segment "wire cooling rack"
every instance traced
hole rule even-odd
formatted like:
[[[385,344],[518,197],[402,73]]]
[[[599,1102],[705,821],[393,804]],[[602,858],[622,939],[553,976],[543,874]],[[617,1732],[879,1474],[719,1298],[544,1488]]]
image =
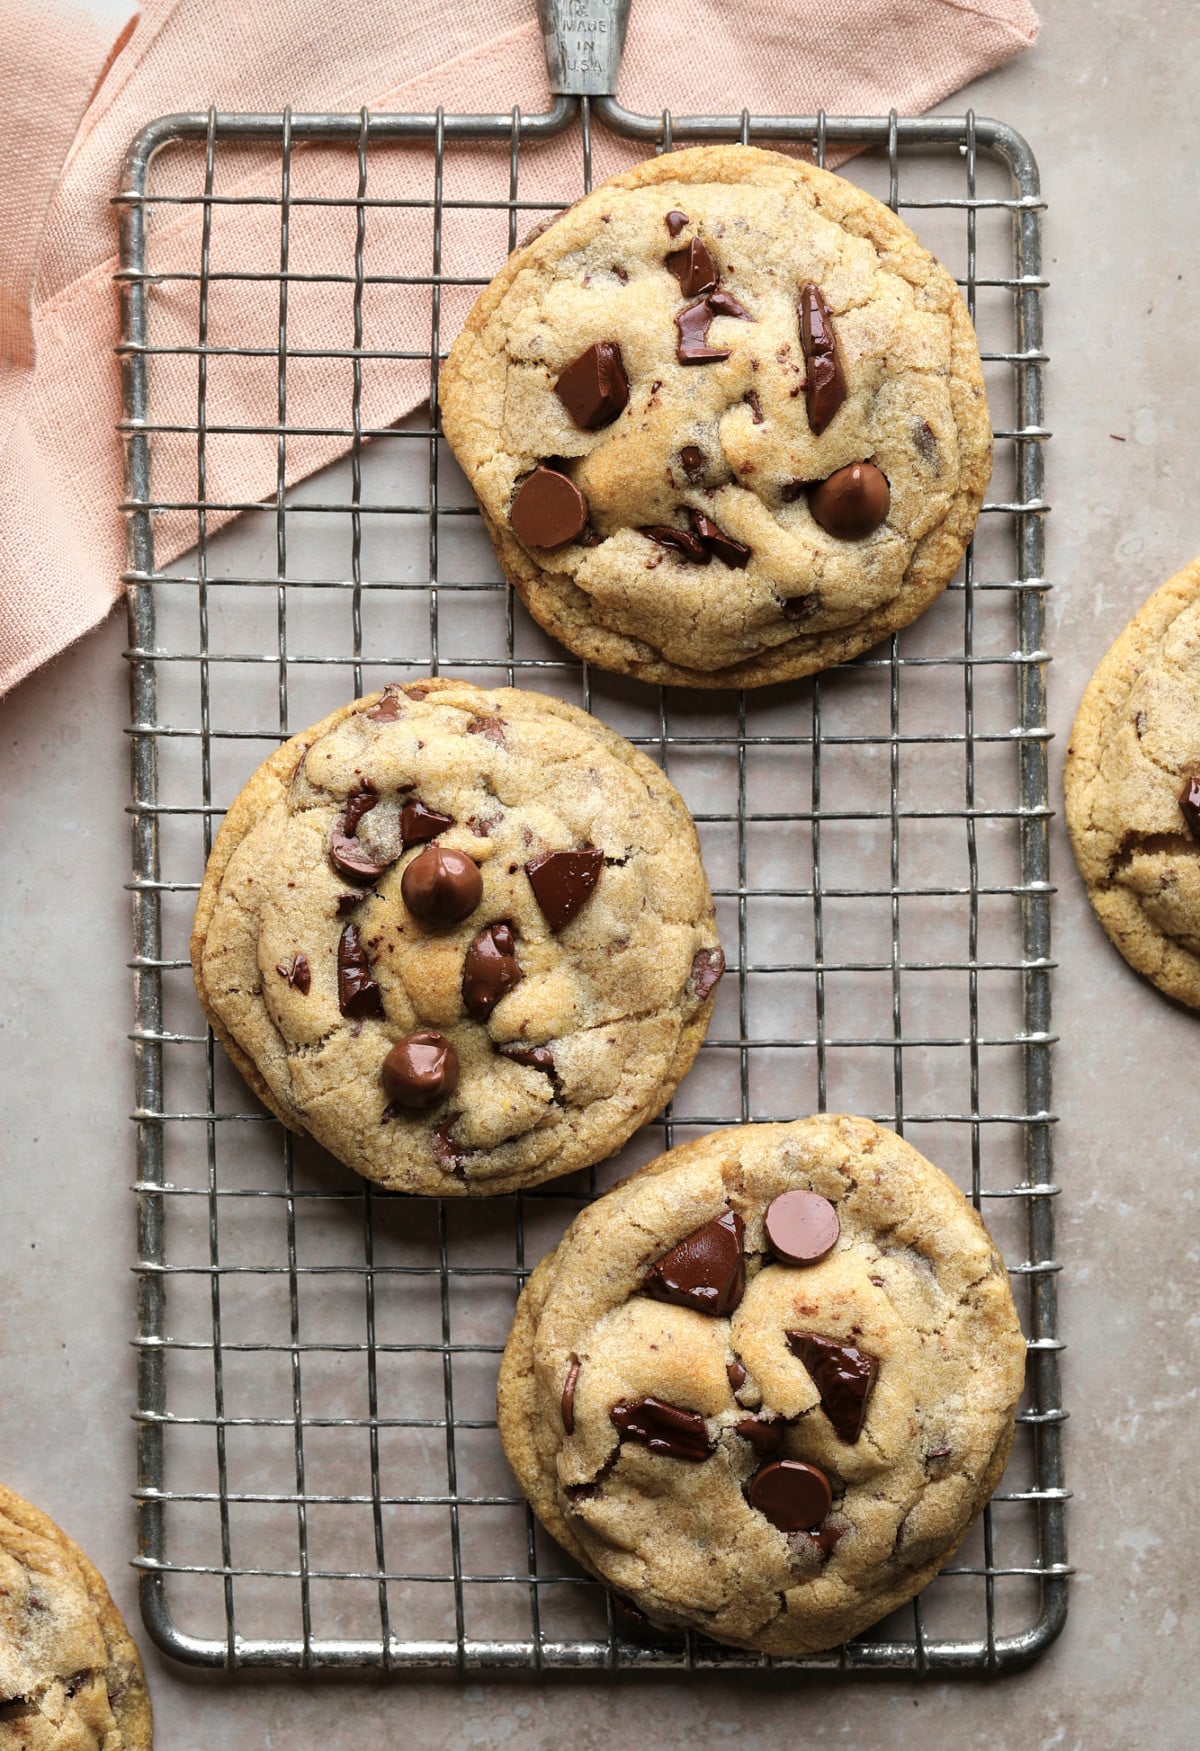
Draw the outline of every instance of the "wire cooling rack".
[[[1043,545],[1043,451],[1038,178],[1028,146],[993,120],[632,116],[611,99],[559,98],[544,116],[174,116],[152,123],[132,146],[121,190],[124,420],[128,457],[137,1088],[139,1548],[143,1616],[158,1644],[183,1661],[212,1666],[681,1669],[789,1665],[823,1671],[997,1669],[1026,1662],[1052,1641],[1066,1617],[1066,1558],[1053,1247]],[[373,372],[414,370],[433,401],[448,321],[483,281],[453,271],[454,232],[486,225],[493,269],[530,225],[580,194],[619,135],[658,151],[701,138],[781,143],[814,157],[864,147],[847,172],[900,211],[958,276],[981,338],[996,438],[996,473],[971,554],[950,590],[910,630],[811,682],[741,694],[662,691],[582,667],[536,629],[499,577],[473,503],[427,405],[398,422],[373,410]],[[534,1524],[502,1460],[494,1419],[494,1376],[519,1284],[584,1200],[669,1144],[719,1125],[823,1109],[865,1112],[903,1131],[975,1199],[1008,1260],[1030,1348],[1015,1454],[1000,1490],[958,1557],[912,1605],[835,1653],[772,1663],[698,1639],[648,1644]],[[363,1183],[259,1109],[205,1029],[191,986],[186,940],[202,867],[224,807],[278,741],[368,688],[436,670],[533,687],[579,701],[660,760],[696,814],[730,965],[704,1050],[669,1111],[600,1170],[520,1196],[462,1204],[400,1198]],[[221,424],[214,388],[228,370],[261,372],[262,415]],[[304,344],[304,300],[339,299],[344,348]],[[303,227],[315,212],[344,224],[333,261],[303,255]],[[232,224],[257,228],[261,263],[229,268],[223,244]],[[220,305],[237,281],[241,328],[219,340]],[[350,454],[292,487],[297,454],[312,463]]]

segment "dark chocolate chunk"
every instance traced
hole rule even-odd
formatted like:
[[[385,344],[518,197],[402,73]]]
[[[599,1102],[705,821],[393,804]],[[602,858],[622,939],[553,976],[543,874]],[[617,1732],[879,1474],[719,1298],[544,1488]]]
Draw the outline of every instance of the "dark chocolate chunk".
[[[800,336],[807,374],[805,387],[806,409],[810,428],[817,436],[824,431],[846,398],[846,385],[830,311],[818,286],[808,281],[801,289],[799,305]]]
[[[454,1091],[459,1080],[459,1061],[453,1046],[441,1033],[422,1028],[394,1044],[383,1062],[380,1075],[385,1091],[397,1106],[418,1111],[432,1106]]]
[[[680,452],[680,461],[687,478],[694,483],[703,478],[707,464],[705,454],[697,445],[685,445]]]
[[[514,1062],[554,1077],[556,1073],[552,1052],[547,1046],[526,1046],[512,1041],[500,1046],[500,1055]]]
[[[362,714],[368,719],[381,722],[395,722],[403,715],[403,707],[397,691],[390,687],[384,690],[383,697]]]
[[[513,500],[510,515],[511,526],[518,539],[530,546],[552,549],[574,540],[582,533],[588,522],[588,506],[584,495],[569,477],[540,463],[522,482]]]
[[[436,1161],[443,1171],[463,1177],[462,1171],[468,1152],[455,1142],[451,1134],[454,1125],[462,1116],[461,1111],[450,1111],[445,1119],[431,1129],[430,1134],[431,1147]]]
[[[405,849],[415,844],[428,842],[455,824],[453,817],[430,810],[422,803],[418,801],[406,804],[401,811],[401,838]]]
[[[547,852],[528,861],[524,867],[538,905],[552,932],[557,934],[576,916],[593,894],[599,881],[604,859],[602,850],[585,846],[579,850]]]
[[[813,617],[820,605],[820,598],[818,593],[809,593],[804,595],[783,600],[780,605],[782,613],[786,619],[796,622],[803,622]]]
[[[736,1394],[746,1382],[747,1372],[740,1360],[736,1359],[727,1364],[727,1374],[732,1391]]]
[[[697,534],[667,525],[653,525],[640,528],[639,533],[659,545],[679,552],[692,563],[706,565],[710,563],[711,555],[707,547]]]
[[[818,1390],[822,1407],[839,1438],[850,1445],[857,1442],[862,1432],[868,1400],[878,1369],[877,1360],[854,1346],[806,1332],[787,1332],[787,1341],[792,1353],[799,1358]]]
[[[482,735],[497,745],[502,745],[504,741],[504,719],[495,715],[474,718],[467,724],[465,733]]]
[[[828,533],[839,539],[856,540],[869,536],[885,522],[890,506],[890,492],[886,477],[873,463],[864,462],[847,465],[809,489],[809,506],[815,520]]]
[[[469,946],[464,959],[462,986],[463,1002],[469,1014],[476,1020],[485,1021],[504,995],[515,987],[524,976],[516,957],[516,947],[511,925],[499,922],[487,927],[478,933]]]
[[[688,216],[679,210],[672,210],[665,215],[665,222],[671,237],[676,237],[688,222]]]
[[[311,968],[306,956],[302,953],[296,953],[290,965],[282,964],[277,965],[276,970],[285,980],[289,988],[297,990],[302,996],[307,995],[311,988]]]
[[[749,312],[729,293],[723,290],[715,290],[708,295],[708,307],[714,316],[721,315],[741,320],[751,320]]]
[[[423,923],[432,928],[447,928],[463,921],[478,905],[482,897],[483,883],[478,866],[463,853],[431,844],[405,868],[401,883],[402,897],[410,912]]]
[[[1189,830],[1194,838],[1200,841],[1200,773],[1189,773],[1179,796],[1179,804]]]
[[[365,787],[347,798],[344,814],[335,825],[330,835],[329,854],[334,867],[350,880],[372,882],[395,862],[400,853],[379,855],[357,840],[357,830],[362,818],[377,806],[379,796],[371,787]]]
[[[729,349],[710,348],[707,344],[707,336],[713,318],[706,298],[683,307],[674,318],[678,330],[677,355],[678,363],[686,365],[723,360],[729,356]]]
[[[704,513],[689,507],[689,514],[695,533],[704,543],[710,553],[732,569],[744,569],[751,556],[751,548],[727,535],[716,522]]]
[[[348,916],[353,910],[363,903],[367,896],[365,892],[342,892],[337,896],[336,905],[336,915],[342,917]]]
[[[716,287],[719,275],[717,266],[706,245],[699,238],[693,238],[688,245],[668,255],[665,264],[668,270],[678,281],[685,298],[694,298],[711,290]]]
[[[837,1526],[826,1523],[814,1529],[810,1528],[806,1529],[809,1537],[814,1540],[821,1552],[823,1559],[828,1560],[840,1540],[848,1529],[843,1526]]]
[[[581,1364],[577,1357],[572,1357],[567,1370],[561,1397],[561,1412],[564,1431],[568,1436],[574,1433],[574,1401],[576,1386]]]
[[[749,1504],[762,1513],[771,1523],[784,1532],[810,1531],[820,1526],[831,1508],[832,1494],[828,1478],[816,1467],[794,1460],[778,1460],[764,1467],[751,1478],[748,1493]]]
[[[786,1426],[782,1417],[745,1417],[733,1425],[734,1432],[750,1443],[761,1457],[767,1458],[777,1452],[783,1440]]]
[[[753,423],[757,425],[764,423],[764,418],[759,397],[756,391],[750,389],[742,399],[750,406]]]
[[[596,341],[561,371],[555,384],[556,392],[576,425],[583,430],[595,430],[610,424],[627,405],[629,390],[619,345],[613,341]]]
[[[373,789],[367,787],[348,797],[344,815],[342,831],[348,836],[352,837],[356,834],[358,825],[364,815],[374,809],[379,800],[378,795]]]
[[[725,958],[722,949],[718,946],[713,949],[700,949],[694,957],[688,983],[700,1001],[706,1000],[725,972]]]
[[[808,1190],[795,1189],[777,1196],[768,1206],[764,1220],[767,1240],[776,1257],[785,1263],[802,1266],[814,1264],[827,1255],[838,1242],[840,1224],[835,1206],[823,1196]]]
[[[651,1266],[642,1285],[646,1294],[720,1318],[733,1312],[743,1299],[746,1277],[742,1245],[744,1222],[736,1212],[728,1211],[690,1233]]]
[[[348,923],[343,929],[339,940],[337,962],[339,1007],[342,1014],[351,1018],[382,1017],[384,1013],[381,989],[371,976],[369,965],[357,926]]]
[[[704,1419],[699,1413],[668,1404],[650,1396],[639,1400],[613,1405],[609,1417],[620,1432],[622,1440],[630,1440],[646,1446],[652,1453],[695,1463],[708,1459],[714,1450],[707,1433]]]

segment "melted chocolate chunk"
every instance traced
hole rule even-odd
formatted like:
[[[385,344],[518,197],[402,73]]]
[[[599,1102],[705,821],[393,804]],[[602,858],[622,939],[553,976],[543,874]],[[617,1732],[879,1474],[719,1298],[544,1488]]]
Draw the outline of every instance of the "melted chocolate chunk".
[[[396,722],[403,714],[403,707],[398,693],[390,687],[384,691],[383,697],[362,714],[368,719],[381,722]]]
[[[828,1514],[832,1500],[830,1484],[824,1473],[814,1466],[791,1460],[780,1460],[765,1466],[751,1479],[748,1491],[749,1504],[762,1513],[771,1523],[784,1532],[810,1531],[818,1527]]]
[[[707,464],[705,453],[696,445],[685,445],[680,452],[680,461],[687,478],[694,483],[702,479],[705,473]]]
[[[511,1041],[499,1047],[500,1055],[516,1063],[554,1077],[556,1073],[552,1052],[547,1046],[527,1046]]]
[[[727,1375],[731,1388],[735,1394],[744,1386],[747,1376],[747,1372],[740,1360],[736,1359],[727,1364]]]
[[[721,315],[740,320],[751,320],[749,313],[733,295],[723,290],[717,290],[710,293],[707,300],[710,310],[714,316]]]
[[[584,495],[569,477],[540,463],[522,482],[513,500],[510,515],[511,526],[518,539],[529,546],[553,549],[576,539],[584,530],[588,521],[588,506]]]
[[[807,1535],[815,1542],[822,1554],[823,1559],[827,1561],[833,1552],[841,1538],[845,1535],[847,1528],[826,1523],[816,1528],[807,1528]]]
[[[813,617],[820,605],[820,596],[816,593],[810,593],[797,597],[785,599],[780,605],[781,611],[786,619],[796,622],[803,622]]]
[[[714,1450],[707,1433],[704,1419],[699,1413],[671,1405],[652,1397],[614,1405],[610,1411],[610,1419],[620,1432],[622,1441],[630,1440],[646,1446],[651,1453],[695,1463],[707,1460]]]
[[[725,957],[722,949],[718,946],[713,949],[700,949],[694,957],[688,983],[700,1001],[704,1001],[716,986],[725,971]]]
[[[1196,840],[1200,842],[1200,773],[1189,773],[1179,796],[1179,804],[1189,831]]]
[[[665,264],[668,270],[679,282],[683,296],[690,299],[705,293],[716,287],[719,275],[718,268],[707,246],[699,238],[694,238],[685,247],[668,255]]]
[[[373,882],[396,860],[400,853],[381,856],[357,840],[357,830],[362,818],[376,807],[380,797],[372,788],[365,787],[348,798],[344,813],[331,832],[329,846],[330,859],[336,869],[350,880]]]
[[[482,897],[483,883],[478,866],[466,854],[431,844],[408,865],[401,879],[401,892],[405,904],[414,916],[430,928],[448,928],[463,921],[478,905]]]
[[[814,434],[819,435],[824,431],[846,398],[847,390],[830,311],[818,286],[811,281],[802,286],[799,304],[800,336],[806,367],[805,399],[809,425]]]
[[[678,330],[677,361],[685,365],[719,361],[729,357],[729,349],[712,348],[707,345],[707,336],[713,318],[706,299],[687,305],[674,318]]]
[[[890,490],[885,476],[873,463],[865,462],[847,465],[809,490],[809,507],[815,520],[828,533],[839,539],[858,540],[869,536],[885,522],[890,508]]]
[[[497,745],[502,745],[505,738],[504,721],[500,716],[493,715],[474,718],[467,724],[465,733],[482,735]]]
[[[337,962],[339,1009],[343,1016],[358,1019],[384,1016],[381,988],[371,977],[368,961],[357,926],[348,923],[343,929],[339,940]]]
[[[715,521],[702,512],[689,507],[689,514],[696,534],[703,542],[711,554],[733,569],[744,569],[751,556],[751,548],[727,535]]]
[[[753,423],[757,425],[764,423],[764,418],[759,397],[756,391],[751,390],[746,393],[743,399],[750,408]]]
[[[394,1044],[383,1062],[380,1074],[385,1091],[397,1106],[420,1111],[436,1104],[456,1088],[459,1077],[459,1061],[453,1046],[441,1033],[422,1028]]]
[[[688,223],[688,216],[679,210],[672,210],[665,215],[665,222],[671,237],[676,237],[679,233]]]
[[[787,1339],[789,1347],[802,1363],[818,1390],[822,1408],[840,1439],[849,1444],[856,1443],[862,1433],[869,1396],[878,1370],[877,1360],[856,1347],[810,1333],[788,1332]]]
[[[653,525],[640,528],[639,533],[659,545],[678,552],[694,564],[704,565],[710,564],[711,553],[698,534],[666,525]]]
[[[561,371],[555,385],[557,394],[576,425],[583,430],[596,430],[610,424],[627,405],[629,390],[619,345],[615,341],[596,341]]]
[[[745,1223],[736,1212],[727,1211],[682,1239],[650,1268],[643,1283],[644,1291],[653,1297],[717,1317],[730,1315],[742,1301],[746,1278],[742,1243]]]
[[[772,1200],[765,1213],[764,1226],[768,1243],[778,1259],[787,1264],[802,1266],[814,1264],[827,1255],[838,1242],[840,1225],[836,1209],[830,1201],[811,1191],[796,1189],[784,1193]]]
[[[565,1433],[570,1436],[574,1431],[574,1401],[577,1382],[581,1364],[577,1357],[572,1357],[567,1370],[561,1397],[561,1414]]]
[[[306,956],[302,953],[296,953],[290,965],[280,964],[275,969],[285,980],[289,988],[297,990],[303,997],[309,993],[311,986],[311,968]]]
[[[557,934],[576,916],[593,894],[599,881],[604,859],[602,850],[585,846],[580,850],[548,852],[530,860],[524,866],[538,905],[552,932]]]
[[[348,798],[344,815],[342,831],[348,836],[352,837],[356,834],[359,823],[364,815],[374,809],[379,800],[378,795],[373,789],[367,787]]]
[[[462,994],[464,1005],[474,1019],[485,1022],[503,996],[517,985],[524,976],[516,957],[516,947],[512,927],[506,923],[498,923],[487,927],[478,933],[469,946],[464,959]]]
[[[415,844],[428,842],[455,824],[453,817],[430,810],[422,803],[418,801],[406,804],[401,812],[401,838],[405,849]]]
[[[777,1452],[783,1441],[786,1425],[781,1417],[745,1417],[733,1425],[734,1432],[750,1443],[761,1457],[767,1458]]]
[[[430,1136],[431,1147],[436,1161],[443,1170],[462,1178],[467,1152],[454,1141],[451,1134],[454,1125],[462,1116],[461,1111],[452,1111],[441,1123],[431,1129]]]

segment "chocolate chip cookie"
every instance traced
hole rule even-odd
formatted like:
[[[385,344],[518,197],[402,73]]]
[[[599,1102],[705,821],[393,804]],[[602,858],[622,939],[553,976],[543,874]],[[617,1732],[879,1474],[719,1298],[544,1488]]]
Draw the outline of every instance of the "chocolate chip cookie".
[[[394,1189],[440,1195],[501,1193],[594,1164],[665,1105],[701,1045],[724,964],[694,826],[682,800],[655,763],[587,714],[543,695],[434,678],[360,699],[284,745],[260,767],[231,807],[208,862],[191,943],[196,988],[212,1026],[254,1091],[289,1127],[305,1130],[355,1170]]]
[[[152,1743],[152,1712],[140,1658],[98,1572],[79,1548],[43,1513],[0,1485],[0,1745],[14,1747],[70,1747],[72,1751],[147,1751]]]
[[[889,209],[844,179],[776,153],[731,144],[670,153],[609,180],[516,252],[477,302],[442,371],[440,398],[445,432],[475,491],[502,566],[537,621],[583,658],[652,681],[703,687],[753,686],[804,675],[851,658],[920,615],[946,585],[964,555],[991,470],[991,437],[976,336],[954,281]]]
[[[862,1630],[914,1595],[951,1556],[998,1483],[1011,1446],[1026,1356],[1005,1269],[977,1214],[950,1181],[897,1136],[862,1118],[830,1116],[723,1130],[669,1152],[580,1213],[557,1249],[538,1265],[521,1297],[499,1377],[499,1425],[507,1456],[539,1519],[567,1550],[661,1628],[695,1628],[720,1641],[777,1655],[825,1650]]]
[[[1200,558],[1154,592],[1105,655],[1087,687],[1074,723],[1065,769],[1066,814],[1075,856],[1092,904],[1108,936],[1127,961],[1171,997],[1200,1009]]]

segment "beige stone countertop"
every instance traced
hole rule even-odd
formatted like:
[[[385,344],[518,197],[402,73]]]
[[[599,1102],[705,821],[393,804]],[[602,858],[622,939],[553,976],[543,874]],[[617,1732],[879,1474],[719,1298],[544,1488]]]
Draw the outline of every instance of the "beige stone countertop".
[[[992,1682],[763,1680],[755,1675],[467,1681],[226,1677],[180,1669],[159,1655],[141,1629],[129,1556],[133,1543],[134,1241],[130,972],[125,629],[118,617],[0,704],[0,910],[2,1135],[0,1477],[56,1517],[98,1563],[145,1652],[162,1751],[233,1751],[233,1747],[538,1746],[819,1744],[861,1748],[937,1745],[1169,1750],[1194,1743],[1197,1543],[1195,1066],[1200,1020],[1155,995],[1110,949],[1086,903],[1061,822],[1061,766],[1073,710],[1096,661],[1148,592],[1200,550],[1199,111],[1193,97],[1200,28],[1190,0],[1135,6],[1112,0],[1044,0],[1042,40],[1032,52],[942,107],[1003,117],[1028,137],[1040,162],[1046,196],[1049,477],[1049,621],[1055,881],[1055,1100],[1061,1295],[1071,1558],[1077,1568],[1065,1635],[1032,1669]]]

